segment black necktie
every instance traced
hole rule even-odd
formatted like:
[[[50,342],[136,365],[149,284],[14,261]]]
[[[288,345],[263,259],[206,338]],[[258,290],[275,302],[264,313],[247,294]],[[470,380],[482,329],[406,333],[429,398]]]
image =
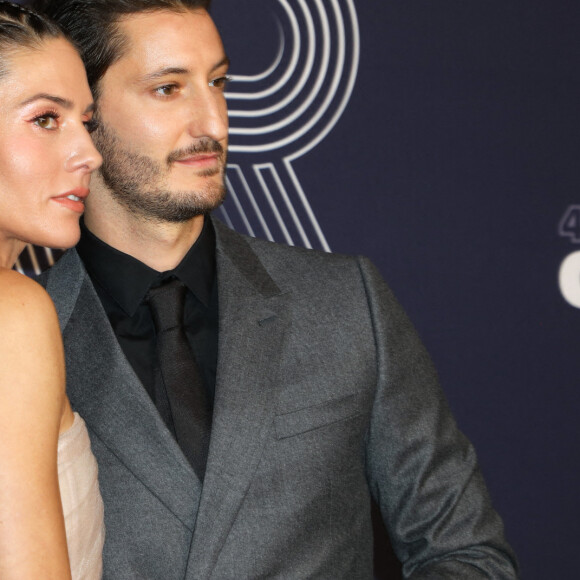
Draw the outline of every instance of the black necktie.
[[[203,481],[207,457],[211,427],[211,408],[207,394],[202,381],[200,372],[187,340],[183,324],[183,317],[186,288],[180,281],[175,279],[156,288],[151,289],[147,296],[157,334],[156,347],[161,372],[156,374],[155,383],[155,402],[162,416],[199,478]]]

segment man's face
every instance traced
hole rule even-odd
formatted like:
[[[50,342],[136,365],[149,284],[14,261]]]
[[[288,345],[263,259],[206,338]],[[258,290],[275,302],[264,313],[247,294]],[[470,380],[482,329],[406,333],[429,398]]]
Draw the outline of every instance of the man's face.
[[[220,206],[225,194],[224,179],[226,163],[228,120],[224,93],[228,63],[220,37],[214,24],[207,12],[202,10],[182,12],[158,11],[131,15],[122,19],[118,27],[128,41],[124,55],[108,69],[101,81],[98,108],[99,127],[92,136],[103,157],[101,174],[113,197],[124,209],[137,218],[165,222],[181,222]]]

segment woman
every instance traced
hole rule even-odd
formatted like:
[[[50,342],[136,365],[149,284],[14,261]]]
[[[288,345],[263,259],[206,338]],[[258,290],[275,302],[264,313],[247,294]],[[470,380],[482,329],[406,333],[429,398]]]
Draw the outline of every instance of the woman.
[[[90,139],[93,105],[82,62],[75,49],[55,25],[24,7],[0,1],[0,579],[100,579],[103,532],[102,502],[98,490],[96,463],[92,456],[85,424],[71,409],[65,393],[64,357],[56,312],[46,292],[36,283],[10,269],[27,242],[55,248],[71,247],[79,240],[79,222],[92,171],[102,162]]]

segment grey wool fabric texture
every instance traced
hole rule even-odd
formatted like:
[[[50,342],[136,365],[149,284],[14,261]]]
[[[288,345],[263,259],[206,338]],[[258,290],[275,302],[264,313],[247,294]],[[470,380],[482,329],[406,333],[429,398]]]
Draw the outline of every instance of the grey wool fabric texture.
[[[335,255],[285,246],[242,236],[215,220],[219,304],[219,338],[215,404],[209,453],[203,487],[166,427],[121,350],[89,278],[74,248],[40,278],[57,305],[65,344],[68,393],[73,407],[86,421],[99,466],[106,525],[104,580],[301,579],[373,579],[373,550],[370,498],[377,500],[405,576],[414,579],[516,578],[513,552],[504,539],[502,521],[492,507],[471,445],[457,428],[444,399],[433,366],[411,324],[373,265],[366,258]]]

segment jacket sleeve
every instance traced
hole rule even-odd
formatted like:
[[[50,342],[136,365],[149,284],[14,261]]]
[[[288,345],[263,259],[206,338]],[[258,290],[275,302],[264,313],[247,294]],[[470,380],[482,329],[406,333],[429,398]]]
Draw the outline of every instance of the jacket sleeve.
[[[504,538],[502,520],[492,506],[472,445],[458,429],[439,386],[437,376],[430,359],[409,320],[374,266],[366,258],[359,258],[359,265],[365,285],[376,341],[378,372],[378,383],[366,445],[366,469],[372,495],[379,506],[394,549],[403,566],[404,577],[414,579],[472,579],[487,578],[500,579],[517,578],[517,564],[514,553]]]

